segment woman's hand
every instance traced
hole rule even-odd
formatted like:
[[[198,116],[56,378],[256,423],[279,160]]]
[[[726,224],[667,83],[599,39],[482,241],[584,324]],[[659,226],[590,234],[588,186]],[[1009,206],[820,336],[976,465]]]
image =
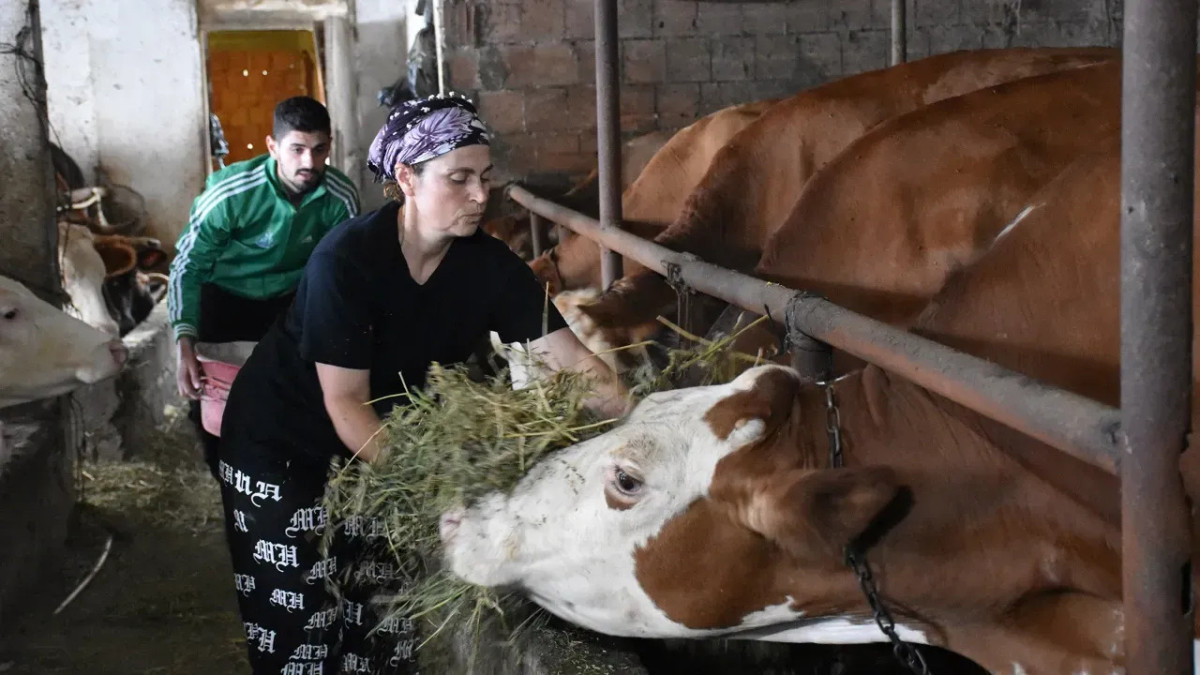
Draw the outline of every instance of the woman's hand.
[[[585,400],[585,406],[608,417],[620,417],[628,411],[629,403],[628,392],[611,368],[587,348],[569,328],[563,328],[530,342],[530,349],[543,360],[552,371],[567,369],[591,375],[596,383],[595,395]]]
[[[324,404],[339,437],[349,450],[359,458],[372,463],[380,457],[382,448],[379,444],[378,433],[382,425],[381,420],[369,404],[370,396],[369,370],[349,369],[317,362],[316,369],[323,394]]]

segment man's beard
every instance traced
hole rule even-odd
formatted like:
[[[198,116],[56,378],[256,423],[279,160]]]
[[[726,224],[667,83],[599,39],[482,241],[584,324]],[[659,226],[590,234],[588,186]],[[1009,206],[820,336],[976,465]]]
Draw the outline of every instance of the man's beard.
[[[296,195],[302,195],[312,191],[319,185],[323,174],[315,171],[309,171],[295,174],[291,180],[287,181],[287,186],[289,191]]]

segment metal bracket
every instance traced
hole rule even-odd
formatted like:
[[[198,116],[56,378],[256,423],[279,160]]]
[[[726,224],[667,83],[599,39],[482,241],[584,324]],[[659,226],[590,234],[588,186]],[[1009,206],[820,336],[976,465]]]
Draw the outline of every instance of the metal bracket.
[[[691,300],[696,291],[688,285],[682,276],[682,267],[678,262],[664,261],[667,272],[666,280],[669,286],[675,291],[677,302],[676,320],[680,327],[689,332],[694,332],[691,323]],[[685,340],[684,336],[680,336],[681,341]]]
[[[796,312],[801,301],[811,299],[827,299],[822,295],[806,291],[795,293],[785,309],[783,342],[792,355],[792,366],[803,378],[819,382],[831,374],[832,366],[832,347],[804,333],[797,328]]]
[[[695,292],[686,282],[682,277],[682,268],[680,264],[675,262],[665,262],[667,273],[666,279],[669,285],[678,293],[685,293],[694,294]]]

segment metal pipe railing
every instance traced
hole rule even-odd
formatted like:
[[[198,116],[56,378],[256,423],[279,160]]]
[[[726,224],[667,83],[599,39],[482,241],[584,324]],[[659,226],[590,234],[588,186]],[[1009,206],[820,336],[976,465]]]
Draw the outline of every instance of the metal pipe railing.
[[[1129,673],[1193,673],[1193,618],[1188,507],[1178,465],[1190,430],[1192,373],[1192,271],[1197,0],[1128,0],[1124,14],[1121,181],[1121,383],[1123,456],[1120,473],[1122,490],[1122,545],[1126,667]]]
[[[518,186],[510,186],[507,196],[528,209],[666,276],[668,264],[679,265],[681,278],[689,287],[751,311],[785,320],[788,330],[828,344],[905,377],[919,385],[1111,473],[1117,473],[1119,463],[1116,439],[1120,421],[1119,411],[1079,395],[1060,390],[1000,366],[836,306],[822,298],[715,266],[687,253],[679,253],[614,227],[606,227],[593,219],[537,196]]]
[[[600,222],[610,227],[619,227],[622,219],[621,186],[621,150],[619,120],[619,80],[617,0],[595,0],[595,42],[598,166],[600,199],[599,208]],[[601,272],[603,289],[608,289],[614,281],[622,276],[622,260],[619,254],[609,249],[601,252]]]
[[[891,58],[890,65],[896,65],[906,62],[907,45],[906,18],[906,0],[891,0]]]

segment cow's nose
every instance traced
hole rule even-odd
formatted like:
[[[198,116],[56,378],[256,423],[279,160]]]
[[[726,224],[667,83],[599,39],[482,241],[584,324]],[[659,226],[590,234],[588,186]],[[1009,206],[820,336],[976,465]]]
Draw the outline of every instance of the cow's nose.
[[[121,340],[113,340],[108,343],[108,347],[111,354],[118,367],[123,367],[127,359],[128,353],[127,349]]]
[[[457,532],[465,515],[463,509],[459,507],[450,510],[442,514],[439,523],[439,533],[443,543],[449,542]]]

